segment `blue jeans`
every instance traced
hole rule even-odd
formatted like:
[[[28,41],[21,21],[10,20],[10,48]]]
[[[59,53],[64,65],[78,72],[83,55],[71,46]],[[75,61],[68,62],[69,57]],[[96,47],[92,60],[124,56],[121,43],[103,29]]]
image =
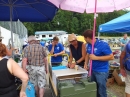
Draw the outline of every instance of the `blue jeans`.
[[[107,97],[107,94],[106,89],[107,91],[106,84],[108,76],[108,72],[93,72],[95,71],[92,72],[91,81],[95,81],[97,85],[97,97]]]

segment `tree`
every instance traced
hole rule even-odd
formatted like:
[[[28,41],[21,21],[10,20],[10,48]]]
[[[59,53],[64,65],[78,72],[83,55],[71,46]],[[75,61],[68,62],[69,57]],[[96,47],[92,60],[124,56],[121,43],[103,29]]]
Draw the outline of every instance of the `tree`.
[[[34,35],[36,31],[52,31],[61,30],[65,31],[69,33],[75,33],[81,35],[82,35],[83,32],[87,29],[93,29],[93,14],[89,14],[83,13],[83,14],[67,11],[59,10],[53,19],[54,20],[44,23],[30,23],[32,22],[24,23],[24,24],[27,28],[29,33],[28,34],[30,35]],[[103,23],[107,22],[124,14],[128,12],[124,10],[120,10],[122,11],[116,11],[109,13],[102,13],[98,14],[96,25],[96,31],[98,31],[98,26]],[[108,34],[101,34],[104,35],[110,35]],[[113,35],[115,35],[114,33]],[[116,35],[117,37],[117,34]]]

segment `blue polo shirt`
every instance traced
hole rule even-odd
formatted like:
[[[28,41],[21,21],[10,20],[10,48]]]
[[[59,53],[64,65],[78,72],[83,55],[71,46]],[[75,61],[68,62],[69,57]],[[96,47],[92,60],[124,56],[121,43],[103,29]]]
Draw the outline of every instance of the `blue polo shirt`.
[[[61,43],[57,43],[59,44],[55,45],[54,49],[54,53],[53,54],[59,53],[63,51],[64,49],[63,45]],[[51,57],[51,62],[54,63],[61,63],[62,61],[62,56],[58,56],[56,57]],[[48,48],[49,52],[52,50],[52,44],[50,44]]]
[[[107,43],[100,40],[96,40],[95,44],[94,45],[94,55],[99,56],[104,56],[112,54],[112,52],[108,44]],[[92,62],[92,71],[99,72],[108,72],[109,68],[109,64],[108,61],[104,61],[94,60]],[[87,46],[87,53],[90,54],[91,54],[92,46],[92,45],[88,43]]]
[[[129,42],[130,44],[130,40],[125,46],[123,50],[125,53],[126,51],[126,46]],[[126,70],[126,72],[129,76],[130,75],[130,71]]]

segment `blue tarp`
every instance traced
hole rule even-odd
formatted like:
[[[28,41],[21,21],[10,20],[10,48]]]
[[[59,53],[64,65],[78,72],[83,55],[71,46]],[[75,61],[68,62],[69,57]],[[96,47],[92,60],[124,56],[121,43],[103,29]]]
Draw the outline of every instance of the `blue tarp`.
[[[56,70],[67,69],[67,66],[55,66],[57,67],[52,67],[52,70]]]
[[[108,22],[104,24],[101,24],[99,27],[99,32],[103,33],[103,32],[107,33],[105,32],[113,33],[114,32],[121,33],[126,32],[130,32],[130,12],[126,14],[119,17]]]

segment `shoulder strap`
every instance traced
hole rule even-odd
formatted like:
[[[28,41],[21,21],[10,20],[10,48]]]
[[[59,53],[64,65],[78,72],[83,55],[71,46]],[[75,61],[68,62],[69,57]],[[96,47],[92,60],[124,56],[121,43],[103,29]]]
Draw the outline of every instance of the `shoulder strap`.
[[[1,62],[7,62],[8,60],[8,58],[4,58],[4,56],[0,61]],[[5,65],[4,64],[4,66],[5,66]]]
[[[9,57],[8,56],[4,56],[3,59],[9,59]]]

